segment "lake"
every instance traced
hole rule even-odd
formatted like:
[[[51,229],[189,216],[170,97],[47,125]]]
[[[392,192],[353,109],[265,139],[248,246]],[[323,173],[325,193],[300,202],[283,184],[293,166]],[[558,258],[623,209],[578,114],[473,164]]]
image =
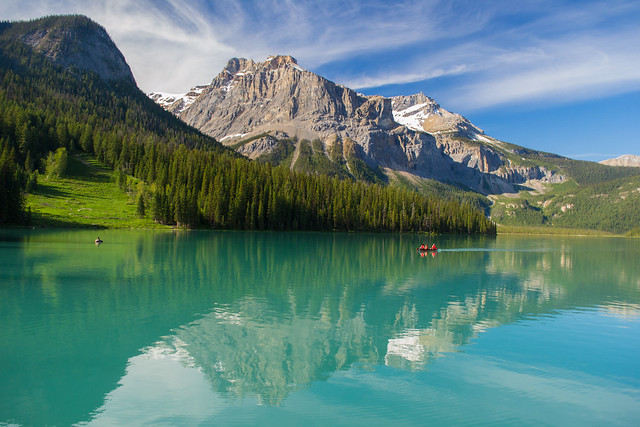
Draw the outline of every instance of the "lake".
[[[393,425],[636,425],[640,417],[640,239],[565,237],[422,237],[407,235],[177,231],[127,231],[3,230],[0,239],[0,425]],[[441,249],[438,253],[421,255],[415,249],[419,244],[436,242]],[[92,242],[98,235],[105,241],[98,247]]]

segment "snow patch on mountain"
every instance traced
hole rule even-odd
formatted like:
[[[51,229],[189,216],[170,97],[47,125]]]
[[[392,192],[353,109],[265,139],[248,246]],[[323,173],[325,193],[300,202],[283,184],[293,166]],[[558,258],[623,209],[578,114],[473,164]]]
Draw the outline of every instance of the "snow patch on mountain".
[[[163,92],[152,92],[148,94],[149,97],[164,108],[168,108],[176,101],[183,98],[187,94],[185,93],[179,94],[175,94]]]
[[[177,94],[164,92],[152,92],[148,94],[149,97],[165,109],[170,111],[177,115],[188,108],[202,93],[208,86],[206,85],[200,85],[192,88],[186,93]]]
[[[474,133],[470,135],[471,139],[478,141],[481,141],[492,145],[499,146],[503,144],[502,142],[491,137],[489,137],[483,134],[478,133]],[[522,160],[526,160],[523,157]]]
[[[249,134],[247,133],[239,133],[241,134],[237,134],[227,135],[223,137],[219,140],[221,142],[227,139],[236,138],[241,138]]]
[[[409,129],[420,132],[426,132],[432,135],[438,135],[454,133],[476,141],[499,146],[501,142],[485,135],[483,131],[458,114],[452,113],[444,109],[431,98],[421,93],[413,95],[392,97],[392,111],[394,120],[398,123],[405,126]]]
[[[422,125],[423,121],[429,117],[438,113],[426,108],[431,104],[429,103],[420,103],[402,110],[392,109],[393,117],[396,122],[407,127],[408,128],[415,131],[424,132],[424,129]],[[395,106],[392,102],[392,108]]]

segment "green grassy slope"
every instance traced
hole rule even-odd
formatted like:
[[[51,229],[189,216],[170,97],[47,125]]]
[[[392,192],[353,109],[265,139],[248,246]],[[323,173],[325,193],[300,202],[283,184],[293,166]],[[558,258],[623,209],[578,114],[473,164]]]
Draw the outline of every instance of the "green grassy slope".
[[[69,156],[65,177],[53,177],[46,181],[45,175],[40,175],[37,187],[32,193],[28,194],[26,204],[31,211],[33,226],[111,228],[170,228],[153,222],[148,216],[141,218],[136,214],[136,200],[133,194],[127,194],[118,187],[113,172],[103,166],[97,160],[85,155]],[[132,178],[128,178],[134,189],[136,183]]]

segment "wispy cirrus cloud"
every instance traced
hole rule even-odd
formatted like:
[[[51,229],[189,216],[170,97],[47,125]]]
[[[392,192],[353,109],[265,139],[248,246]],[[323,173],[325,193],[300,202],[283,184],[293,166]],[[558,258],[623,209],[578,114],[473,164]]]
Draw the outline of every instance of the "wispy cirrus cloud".
[[[599,4],[581,9],[558,11],[559,16],[552,14],[540,16],[521,25],[509,25],[478,32],[471,37],[464,37],[451,42],[441,39],[436,47],[431,46],[428,53],[412,52],[391,67],[379,67],[343,77],[343,83],[348,86],[373,90],[377,87],[417,82],[445,77],[456,77],[455,84],[443,83],[436,91],[438,100],[454,108],[472,110],[513,103],[537,102],[543,99],[551,103],[571,101],[640,90],[640,52],[637,48],[637,42],[640,38],[640,26],[627,16],[640,17],[640,8],[620,1],[605,8]],[[500,20],[497,13],[493,20]]]
[[[231,56],[244,56],[259,59],[275,53],[293,54],[308,68],[364,54],[375,55],[377,51],[397,49],[408,44],[472,33],[481,29],[487,17],[467,8],[463,14],[455,10],[452,3],[438,0],[421,2],[405,1],[382,1],[330,0],[322,2],[307,0],[278,0],[256,1],[223,0],[211,1],[165,0],[161,1],[143,0],[9,0],[0,5],[0,13],[8,19],[27,19],[52,14],[79,13],[87,15],[105,27],[126,57],[140,86],[146,90],[158,88],[174,92],[187,89],[189,85],[210,81]],[[465,27],[455,27],[450,24],[453,16],[469,15]]]
[[[444,104],[469,110],[504,104],[535,101],[547,96],[558,101],[640,88],[640,53],[635,45],[640,38],[640,6],[636,2],[620,0],[602,1],[538,0],[477,2],[469,0],[385,1],[328,0],[321,2],[307,0],[217,1],[153,0],[7,0],[0,5],[0,14],[8,19],[21,19],[60,13],[83,13],[105,26],[126,57],[140,86],[145,90],[184,91],[192,85],[210,81],[231,56],[242,56],[260,59],[275,53],[293,54],[306,68],[323,70],[336,62],[330,77],[340,83],[356,88],[370,88],[438,79],[444,83],[437,89],[438,99]],[[455,85],[444,82],[445,77],[455,77]]]
[[[601,36],[584,34],[551,41],[544,41],[528,46],[525,50],[497,52],[488,51],[480,58],[476,58],[477,67],[470,66],[476,71],[469,74],[463,84],[449,89],[447,98],[451,105],[458,107],[464,104],[467,109],[487,108],[496,105],[523,102],[534,102],[545,100],[552,103],[573,101],[620,93],[640,90],[640,53],[635,46],[640,37],[640,29],[635,28]]]
[[[138,1],[122,0],[85,1],[81,0],[10,0],[0,4],[0,13],[4,18],[13,20],[30,19],[53,14],[84,14],[105,27],[126,58],[140,87],[144,90],[165,89],[177,92],[188,89],[191,85],[208,81],[220,70],[224,61],[235,54],[235,48],[225,43],[196,3],[180,0],[165,0],[161,1],[143,0]]]

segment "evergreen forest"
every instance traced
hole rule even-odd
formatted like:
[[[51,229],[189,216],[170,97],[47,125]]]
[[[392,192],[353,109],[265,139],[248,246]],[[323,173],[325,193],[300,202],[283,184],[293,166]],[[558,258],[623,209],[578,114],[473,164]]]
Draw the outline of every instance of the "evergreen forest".
[[[141,215],[150,215],[160,223],[192,228],[199,227],[222,229],[373,231],[455,233],[496,233],[495,225],[474,205],[450,198],[430,196],[407,189],[316,174],[301,173],[244,158],[182,122],[156,104],[134,85],[124,81],[104,81],[91,72],[57,66],[14,36],[16,23],[1,23],[0,29],[0,224],[23,224],[29,221],[28,208],[25,204],[25,194],[37,186],[38,177],[64,173],[67,156],[82,153],[93,156],[113,170],[121,185],[124,176],[132,176],[145,183],[138,197],[138,209]]]

